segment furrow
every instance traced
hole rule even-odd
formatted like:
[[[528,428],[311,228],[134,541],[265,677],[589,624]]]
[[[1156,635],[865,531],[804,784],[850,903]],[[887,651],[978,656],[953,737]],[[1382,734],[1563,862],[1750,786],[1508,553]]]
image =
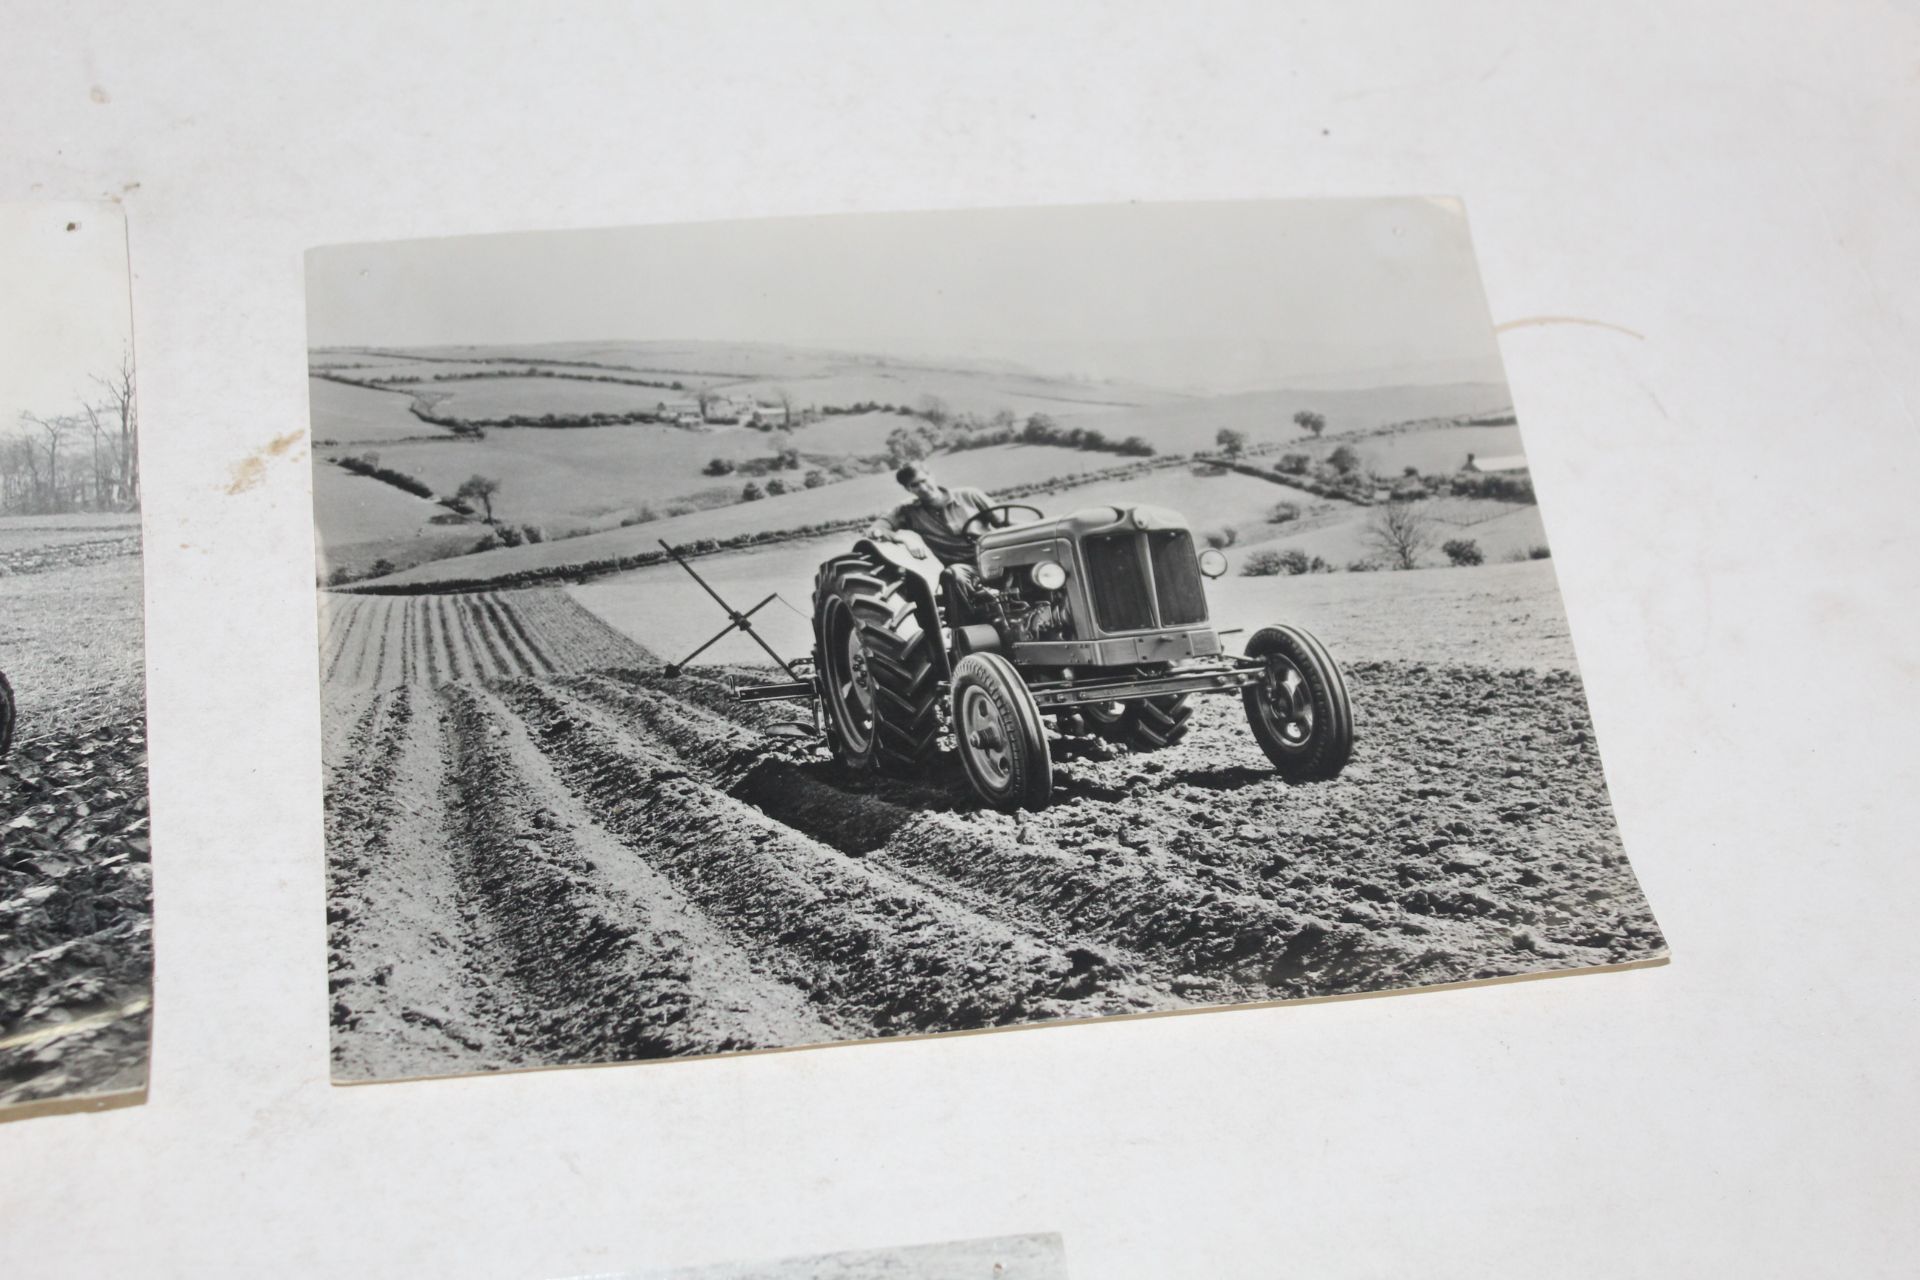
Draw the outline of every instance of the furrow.
[[[451,690],[455,808],[466,879],[494,965],[517,992],[518,1024],[533,1028],[528,1045],[540,1060],[595,1061],[684,1056],[836,1039],[846,1032],[819,1019],[801,992],[756,969],[751,960],[570,794],[522,723],[488,692]]]
[[[403,687],[376,694],[365,723],[366,746],[327,791],[329,961],[334,1072],[339,1078],[384,1078],[486,1068],[511,1060],[507,1039],[494,1029],[484,1001],[486,982],[473,968],[459,928],[459,893],[445,837],[448,820],[442,802],[445,768],[439,707],[428,692]],[[426,703],[420,712],[413,706],[416,695]]]
[[[1143,1007],[1149,997],[1127,985],[1106,958],[1078,949],[1052,949],[1005,925],[929,895],[903,877],[825,847],[696,779],[577,699],[523,681],[503,688],[501,695],[529,725],[562,778],[615,832],[766,966],[834,1013],[835,1020],[879,1035],[954,1030],[1065,1016],[1088,1016]]]
[[[515,628],[509,626],[496,597],[490,593],[476,597],[475,604],[484,616],[485,624],[495,638],[509,668],[508,674],[512,676],[533,676],[541,674],[540,666],[523,644]]]
[[[1184,859],[1163,850],[1112,845],[1095,840],[1069,848],[1046,838],[1042,828],[991,812],[966,812],[972,803],[956,778],[942,787],[889,783],[857,796],[824,782],[830,767],[791,763],[773,754],[766,738],[654,689],[666,681],[646,673],[620,673],[589,682],[589,687],[623,697],[618,704],[691,766],[707,772],[733,796],[768,811],[832,846],[866,854],[888,867],[959,886],[998,904],[999,911],[1042,937],[1077,936],[1122,954],[1143,957],[1161,982],[1190,973],[1231,974],[1232,994],[1239,998],[1277,995],[1324,933],[1317,924],[1259,895],[1201,884]]]
[[[520,615],[514,602],[505,596],[494,594],[489,597],[489,604],[496,612],[502,626],[506,628],[527,658],[531,674],[553,673],[559,668],[539,642],[537,628],[530,628]]]

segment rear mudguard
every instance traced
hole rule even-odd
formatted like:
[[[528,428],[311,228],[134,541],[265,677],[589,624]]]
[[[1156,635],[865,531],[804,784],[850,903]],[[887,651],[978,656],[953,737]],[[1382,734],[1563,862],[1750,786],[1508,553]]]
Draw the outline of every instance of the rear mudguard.
[[[905,588],[917,605],[923,626],[942,638],[935,648],[943,680],[951,680],[953,661],[950,651],[950,636],[938,607],[940,578],[944,565],[912,530],[896,533],[897,541],[861,537],[854,544],[855,551],[867,554],[901,572],[905,579]]]

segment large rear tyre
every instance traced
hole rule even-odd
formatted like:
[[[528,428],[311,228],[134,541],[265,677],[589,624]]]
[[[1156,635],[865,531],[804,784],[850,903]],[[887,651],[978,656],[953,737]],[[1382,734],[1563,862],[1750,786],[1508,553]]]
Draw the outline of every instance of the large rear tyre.
[[[1266,667],[1261,680],[1244,688],[1243,698],[1252,732],[1278,773],[1291,781],[1325,780],[1339,775],[1351,757],[1354,730],[1347,690],[1337,665],[1318,640],[1302,629],[1275,625],[1258,631],[1247,644],[1246,656],[1261,659]]]
[[[0,757],[4,757],[10,748],[13,739],[16,717],[16,706],[12,688],[4,674],[0,672]]]
[[[1102,739],[1125,745],[1135,752],[1157,751],[1176,745],[1188,735],[1194,710],[1187,694],[1176,694],[1123,702],[1086,705],[1080,708],[1080,714],[1091,732]]]
[[[952,721],[956,744],[972,788],[984,802],[1003,810],[1044,808],[1051,797],[1052,768],[1044,721],[1026,684],[1007,660],[996,654],[981,653],[966,656],[954,671]]]
[[[852,768],[905,776],[920,771],[937,747],[939,683],[933,635],[927,631],[901,574],[890,566],[856,553],[834,557],[822,566],[816,580],[814,612],[825,706],[837,754]]]

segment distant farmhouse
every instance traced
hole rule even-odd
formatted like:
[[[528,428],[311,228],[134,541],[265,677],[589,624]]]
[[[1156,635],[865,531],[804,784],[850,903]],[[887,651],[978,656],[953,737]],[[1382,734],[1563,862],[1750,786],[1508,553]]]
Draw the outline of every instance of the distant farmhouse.
[[[704,420],[710,424],[778,425],[788,421],[789,415],[785,405],[759,401],[749,396],[716,396],[709,397],[705,402]]]
[[[1473,453],[1468,453],[1463,470],[1468,472],[1487,473],[1503,473],[1528,470],[1527,458],[1521,454],[1478,457]]]

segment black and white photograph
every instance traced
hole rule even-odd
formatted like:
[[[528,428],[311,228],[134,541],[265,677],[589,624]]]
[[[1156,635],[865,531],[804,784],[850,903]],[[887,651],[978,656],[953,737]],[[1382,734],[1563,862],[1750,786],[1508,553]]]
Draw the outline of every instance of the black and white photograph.
[[[1412,198],[1106,206],[874,215],[469,237],[314,249],[307,265],[334,1078],[342,1082],[711,1054],[1341,996],[1661,963],[1667,949],[1618,834],[1538,500],[1459,201]]]
[[[868,1249],[746,1263],[724,1263],[644,1270],[581,1280],[1069,1280],[1064,1244],[1058,1234],[1037,1234],[878,1249]]]
[[[146,1086],[152,988],[150,841],[148,824],[140,485],[126,227],[111,205],[0,204],[0,1120],[141,1100]]]

